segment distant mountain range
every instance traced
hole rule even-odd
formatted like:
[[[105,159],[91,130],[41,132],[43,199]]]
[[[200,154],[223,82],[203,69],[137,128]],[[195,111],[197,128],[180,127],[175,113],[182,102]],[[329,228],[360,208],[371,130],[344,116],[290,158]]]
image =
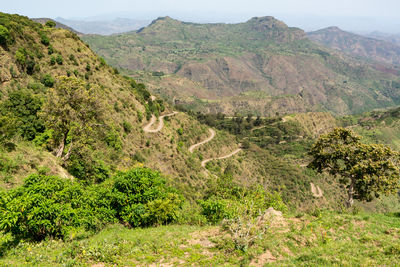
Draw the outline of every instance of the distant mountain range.
[[[148,20],[139,20],[124,18],[117,18],[113,20],[98,20],[94,21],[65,19],[58,16],[55,20],[59,22],[69,26],[78,31],[85,34],[92,34],[109,35],[117,33],[127,32],[139,29],[149,24],[151,22]]]
[[[400,46],[400,34],[391,34],[379,32],[376,31],[366,35],[368,37],[369,37],[373,38],[390,42]]]
[[[167,17],[154,20],[149,26],[134,32],[110,36],[83,36],[84,40],[113,66],[128,70],[127,73],[146,83],[152,91],[178,101],[196,111],[233,113],[237,111],[245,113],[250,112],[262,115],[302,112],[313,110],[329,110],[338,114],[356,113],[400,103],[399,69],[391,65],[361,60],[346,55],[340,51],[326,48],[309,40],[306,33],[298,28],[289,27],[284,23],[272,17],[257,17],[239,24],[200,24],[184,22]],[[393,62],[398,60],[398,54],[393,53]]]
[[[351,55],[371,59],[373,60],[390,64],[400,65],[400,46],[386,40],[386,37],[381,36],[381,40],[376,39],[359,35],[341,30],[337,27],[331,27],[308,33],[308,37],[312,40],[330,48],[336,49]]]

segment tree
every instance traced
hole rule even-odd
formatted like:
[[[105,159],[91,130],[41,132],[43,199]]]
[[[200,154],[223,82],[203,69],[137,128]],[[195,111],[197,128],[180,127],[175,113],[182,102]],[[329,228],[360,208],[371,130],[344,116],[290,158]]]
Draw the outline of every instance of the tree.
[[[38,114],[41,108],[42,102],[40,98],[32,94],[26,90],[17,90],[9,93],[8,98],[0,104],[0,114],[9,118],[9,120],[13,121],[13,125],[8,127],[15,128],[15,132],[20,134],[24,138],[28,140],[33,140],[38,133],[41,133],[45,130],[43,121],[39,118]]]
[[[72,77],[61,76],[56,83],[54,88],[49,89],[45,104],[43,106],[42,116],[48,129],[54,130],[53,137],[55,142],[59,144],[56,154],[57,157],[62,157],[68,139],[69,145],[69,149],[63,159],[67,160],[71,154],[73,146],[73,142],[86,140],[85,136],[89,135],[101,120],[101,105],[96,97],[97,89],[89,87],[82,81]]]
[[[8,29],[2,25],[0,25],[0,45],[5,46],[6,46],[8,41],[10,38],[10,33]]]
[[[52,28],[56,27],[56,23],[54,21],[50,20],[48,21],[44,24],[48,27]]]
[[[309,153],[314,158],[308,166],[320,172],[326,171],[332,175],[340,178],[340,182],[347,185],[348,197],[346,205],[350,208],[353,204],[355,199],[362,201],[370,201],[381,194],[387,194],[395,193],[400,188],[399,183],[400,180],[399,165],[400,154],[383,145],[373,144],[364,144],[360,142],[360,137],[356,135],[350,130],[342,128],[337,128],[325,135],[322,135],[312,147]]]

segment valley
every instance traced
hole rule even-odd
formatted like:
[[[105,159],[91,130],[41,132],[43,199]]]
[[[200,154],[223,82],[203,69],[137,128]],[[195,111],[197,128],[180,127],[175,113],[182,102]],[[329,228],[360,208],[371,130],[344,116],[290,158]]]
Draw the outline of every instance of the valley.
[[[0,265],[15,266],[314,266],[326,265],[366,266],[399,264],[400,202],[398,192],[400,188],[400,75],[396,47],[332,29],[309,33],[271,17],[255,17],[243,23],[190,23],[162,16],[140,30],[107,36],[84,35],[50,19],[32,19],[0,12]],[[351,193],[354,198],[349,206],[348,197]],[[375,47],[384,46],[384,53]],[[354,46],[344,45],[354,41]]]

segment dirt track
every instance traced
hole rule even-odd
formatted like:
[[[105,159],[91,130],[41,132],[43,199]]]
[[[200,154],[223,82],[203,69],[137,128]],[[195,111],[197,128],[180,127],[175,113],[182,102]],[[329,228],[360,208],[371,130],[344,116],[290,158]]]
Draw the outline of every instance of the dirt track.
[[[240,148],[227,155],[220,157],[216,158],[212,158],[204,160],[201,162],[201,166],[204,167],[205,167],[208,162],[214,160],[218,160],[225,159],[231,157],[236,154],[240,152],[242,149]]]
[[[206,143],[210,141],[214,138],[216,133],[215,132],[213,129],[209,128],[210,133],[211,133],[210,137],[209,137],[203,141],[193,145],[189,148],[189,150],[192,154],[193,152],[193,150],[197,147]]]
[[[164,117],[172,116],[178,113],[179,112],[174,112],[172,113],[160,116],[158,119],[159,121],[159,123],[156,129],[151,129],[156,120],[156,118],[153,114],[150,121],[143,129],[145,131],[143,132],[154,133],[161,131],[164,125]]]

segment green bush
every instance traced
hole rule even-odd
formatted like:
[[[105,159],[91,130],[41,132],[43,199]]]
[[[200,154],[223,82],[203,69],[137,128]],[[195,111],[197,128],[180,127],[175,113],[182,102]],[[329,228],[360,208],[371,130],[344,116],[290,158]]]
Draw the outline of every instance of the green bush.
[[[48,54],[51,55],[55,52],[53,47],[54,46],[50,45],[48,47]],[[54,65],[55,63],[55,58],[54,60],[54,64],[51,65]]]
[[[6,115],[2,115],[0,112],[0,144],[2,145],[12,138],[16,133],[16,124],[15,126],[16,119],[13,117]]]
[[[167,186],[165,181],[159,173],[145,168],[137,168],[126,172],[121,172],[112,179],[96,185],[86,186],[74,181],[53,176],[47,176],[43,174],[35,174],[26,178],[22,186],[8,191],[0,191],[0,229],[6,233],[10,233],[16,238],[36,240],[41,240],[49,236],[55,238],[70,238],[77,234],[85,235],[99,230],[107,223],[121,222],[135,227],[164,224],[176,221],[178,215],[183,204],[183,198],[173,189]]]
[[[120,173],[116,176],[113,190],[115,198],[114,203],[120,220],[134,227],[143,226],[147,226],[164,224],[172,222],[177,219],[178,211],[182,206],[183,202],[183,197],[173,189],[166,186],[166,181],[161,177],[159,173],[146,168],[137,168],[124,173]]]
[[[51,20],[50,20],[46,22],[45,25],[50,28],[52,28],[56,27],[56,22],[55,22]]]
[[[212,197],[208,199],[199,203],[202,208],[202,214],[206,217],[209,222],[213,223],[217,223],[225,219],[230,219],[235,217],[239,215],[241,210],[245,207],[238,201],[228,199],[224,199],[216,197]]]
[[[107,134],[105,140],[108,146],[118,151],[122,150],[122,143],[119,136],[118,132],[114,129],[111,129]]]
[[[24,48],[20,48],[16,51],[15,58],[16,58],[16,62],[21,66],[25,66],[27,58],[27,53],[25,49]]]
[[[42,103],[41,99],[39,97],[32,95],[29,91],[25,90],[19,90],[10,92],[7,100],[0,104],[0,112],[9,116],[15,118],[14,123],[20,136],[28,140],[33,140],[37,134],[42,133],[45,129],[43,120],[38,115],[41,109]]]
[[[41,83],[47,87],[53,87],[53,86],[55,82],[54,78],[49,74],[45,74],[41,79]]]
[[[8,42],[10,39],[10,33],[8,29],[2,25],[0,25],[0,45],[2,46],[6,46]]]
[[[99,183],[104,181],[110,178],[111,174],[110,167],[100,160],[93,159],[93,156],[83,153],[76,153],[72,154],[70,158],[66,164],[67,170],[75,177],[86,184]]]
[[[50,40],[44,33],[40,33],[41,43],[46,46],[49,46],[50,44]]]
[[[67,237],[71,231],[75,232],[80,229],[85,230],[94,230],[99,228],[101,219],[106,216],[96,217],[96,212],[100,206],[94,200],[90,201],[91,195],[87,193],[83,187],[78,184],[71,181],[54,176],[47,176],[35,174],[30,176],[25,180],[23,185],[0,196],[0,210],[3,215],[0,219],[0,229],[11,233],[16,237],[37,240],[41,240],[49,236],[59,238]]]
[[[130,133],[131,132],[133,127],[129,122],[125,121],[124,120],[123,125],[124,130],[126,133]]]
[[[36,135],[33,141],[36,146],[42,147],[46,147],[51,139],[53,134],[53,131],[51,130],[46,130],[42,133],[40,133]]]
[[[217,223],[225,219],[233,219],[246,213],[250,217],[256,217],[262,215],[264,211],[270,207],[283,212],[287,212],[287,207],[284,203],[279,193],[275,192],[274,193],[268,192],[261,186],[257,186],[252,188],[247,188],[234,183],[232,176],[228,175],[219,177],[216,181],[212,181],[208,186],[209,190],[204,199],[199,201],[202,210],[201,214],[205,216],[210,223]]]
[[[63,57],[59,54],[58,54],[55,59],[58,65],[62,65],[63,63]]]
[[[100,67],[102,67],[106,65],[106,62],[104,58],[102,57],[99,58],[100,63]]]

